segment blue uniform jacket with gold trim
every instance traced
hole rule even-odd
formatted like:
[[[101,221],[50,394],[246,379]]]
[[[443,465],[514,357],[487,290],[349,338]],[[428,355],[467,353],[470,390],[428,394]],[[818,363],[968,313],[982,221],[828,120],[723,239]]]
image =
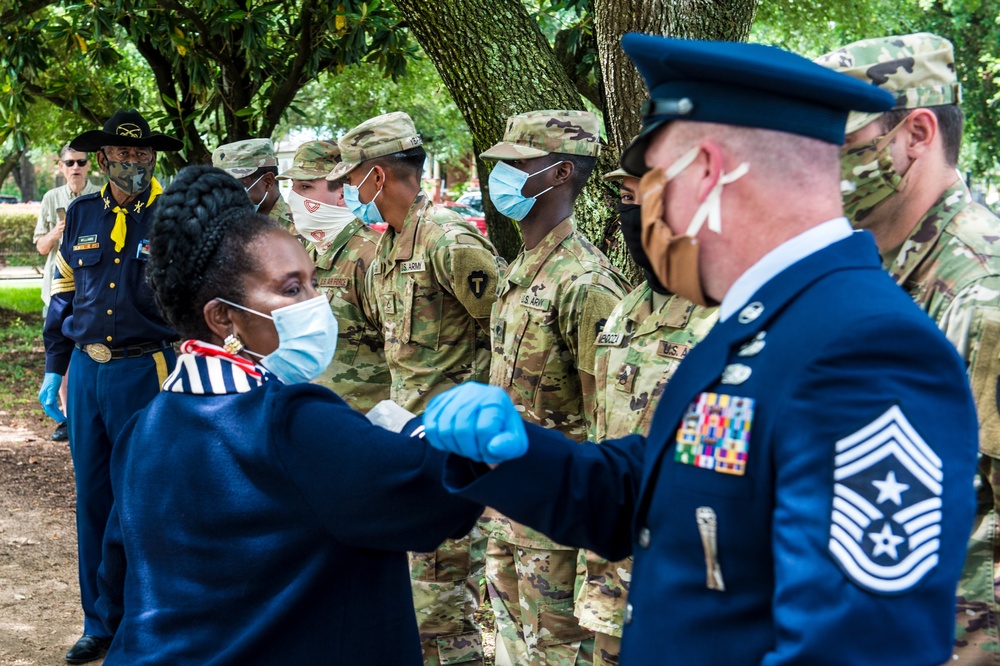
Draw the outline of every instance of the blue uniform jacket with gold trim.
[[[100,193],[77,197],[67,209],[65,230],[54,268],[51,299],[44,330],[46,353],[46,372],[65,374],[74,344],[102,343],[113,348],[143,343],[177,339],[176,334],[160,315],[145,277],[149,230],[156,201],[148,206],[151,190],[147,189],[128,205],[125,243],[120,252],[116,252],[110,236],[116,217],[114,200],[106,185]]]
[[[972,523],[978,428],[964,365],[943,335],[884,272],[869,234],[857,233],[790,266],[759,289],[742,311],[718,325],[684,360],[663,394],[647,438],[633,437],[582,447],[557,434],[528,424],[529,453],[493,470],[450,456],[444,474],[449,488],[540,530],[559,542],[587,547],[612,560],[635,554],[621,664],[785,665],[933,665],[950,659],[956,588]]]

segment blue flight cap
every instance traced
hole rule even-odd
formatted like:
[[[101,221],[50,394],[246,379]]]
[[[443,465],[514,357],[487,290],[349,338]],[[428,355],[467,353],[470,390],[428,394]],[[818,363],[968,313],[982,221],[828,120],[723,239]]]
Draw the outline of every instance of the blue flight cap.
[[[643,125],[641,132],[622,153],[621,164],[631,174],[642,175],[647,171],[644,154],[655,130],[673,120],[701,121],[788,132],[840,145],[844,142],[846,121],[849,111],[881,112],[891,109],[895,102],[893,96],[875,86],[832,71],[795,54],[774,47],[736,42],[686,40],[634,33],[622,37],[622,48],[635,63],[645,81],[651,96],[642,109]]]

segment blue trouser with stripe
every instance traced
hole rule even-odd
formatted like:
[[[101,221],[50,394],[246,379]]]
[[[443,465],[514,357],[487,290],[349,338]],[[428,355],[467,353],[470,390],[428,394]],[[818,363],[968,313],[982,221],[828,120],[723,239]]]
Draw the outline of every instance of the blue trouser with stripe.
[[[95,610],[95,604],[98,596],[97,575],[102,558],[102,543],[113,500],[109,469],[112,446],[128,420],[150,402],[176,361],[173,350],[168,348],[161,352],[149,353],[134,358],[114,360],[101,364],[94,361],[83,351],[75,348],[71,359],[68,382],[67,412],[71,451],[76,481],[76,507],[81,598],[85,617],[84,634],[107,637],[111,634]]]

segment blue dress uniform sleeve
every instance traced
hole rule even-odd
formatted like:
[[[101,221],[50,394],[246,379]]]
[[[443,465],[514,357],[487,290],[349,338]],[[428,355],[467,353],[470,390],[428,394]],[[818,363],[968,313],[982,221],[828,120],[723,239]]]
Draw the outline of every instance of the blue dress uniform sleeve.
[[[459,456],[449,455],[444,469],[444,484],[449,490],[469,499],[495,508],[510,518],[529,525],[559,543],[586,548],[610,560],[620,560],[632,554],[634,512],[642,476],[644,439],[638,436],[606,441],[600,446],[582,445],[553,430],[524,423],[529,440],[528,452],[520,458],[503,463],[491,471],[486,465],[471,462]],[[538,489],[530,494],[526,489]]]
[[[966,391],[954,389],[967,383],[960,362],[941,342],[929,319],[924,327],[910,327],[902,340],[895,315],[886,315],[854,324],[807,365],[806,376],[793,382],[774,432],[775,503],[773,521],[775,647],[763,660],[763,665],[794,664],[890,664],[945,663],[951,656],[955,583],[963,566],[965,545],[976,502],[972,484],[975,469],[977,420]],[[906,637],[906,641],[885,640],[885,636]],[[935,458],[941,473],[935,476]],[[897,518],[907,512],[914,518]]]
[[[471,529],[482,510],[481,505],[448,493],[440,483],[444,455],[420,439],[391,432],[374,425],[324,387],[297,385],[280,390],[268,410],[281,417],[275,421],[275,444],[278,456],[307,503],[338,541],[355,547],[397,551],[433,551],[445,538],[463,536]],[[343,471],[334,480],[331,471]]]
[[[76,225],[78,207],[71,205],[67,212],[67,219],[60,248],[55,255],[51,285],[50,301],[43,332],[46,355],[45,371],[65,375],[68,367],[74,343],[62,333],[63,322],[72,315],[75,292],[75,283],[74,274],[68,259],[72,251],[71,238]]]

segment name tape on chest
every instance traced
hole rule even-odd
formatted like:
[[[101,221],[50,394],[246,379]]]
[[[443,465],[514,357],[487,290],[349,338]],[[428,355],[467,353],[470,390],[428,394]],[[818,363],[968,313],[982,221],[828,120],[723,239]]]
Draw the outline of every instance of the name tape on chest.
[[[751,398],[704,392],[688,405],[676,435],[675,462],[733,475],[742,476],[746,471],[755,400]]]
[[[97,235],[84,235],[77,238],[76,242],[72,248],[72,252],[92,249],[98,249],[100,246]]]
[[[876,593],[897,594],[913,588],[938,562],[942,514],[942,462],[916,431],[898,406],[893,406],[874,421],[836,443],[834,463],[834,496],[831,513],[829,550],[848,578],[863,588]]]
[[[407,261],[400,264],[402,273],[405,274],[426,271],[425,260],[415,260],[413,261]]]
[[[520,300],[520,305],[529,308],[539,310],[550,310],[550,303],[549,299],[540,298],[532,294],[523,294]]]
[[[598,335],[596,343],[597,346],[619,347],[623,342],[625,337],[623,333],[617,333],[603,332]]]
[[[657,355],[677,359],[679,360],[685,358],[692,346],[687,344],[672,342],[664,340],[660,342],[657,351]]]
[[[349,283],[349,278],[343,277],[328,277],[319,279],[319,287],[338,288],[348,287]]]

